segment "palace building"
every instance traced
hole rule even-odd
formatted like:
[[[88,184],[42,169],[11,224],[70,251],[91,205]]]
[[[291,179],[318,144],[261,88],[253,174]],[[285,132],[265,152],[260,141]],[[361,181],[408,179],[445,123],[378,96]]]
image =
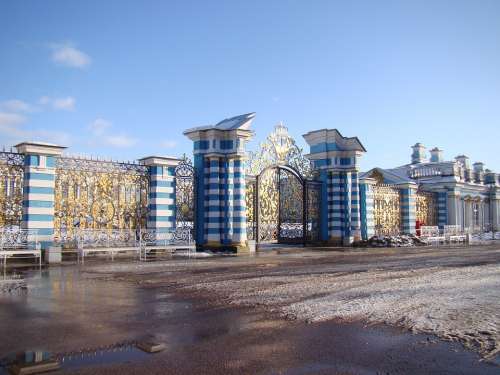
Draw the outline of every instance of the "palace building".
[[[430,150],[430,158],[427,152],[426,147],[420,143],[416,143],[412,148],[411,163],[391,169],[375,168],[362,174],[360,178],[375,179],[374,192],[384,188],[387,192],[400,186],[407,186],[413,191],[415,210],[414,224],[416,228],[420,225],[437,225],[441,227],[445,225],[459,225],[462,231],[473,232],[499,230],[500,200],[499,175],[484,167],[483,162],[476,162],[471,165],[470,159],[464,155],[460,155],[449,161],[444,160],[443,151],[436,147]],[[395,230],[399,228],[390,228],[392,224],[383,220],[383,214],[378,214],[376,226],[381,232]],[[414,232],[414,226],[410,225],[409,232]]]

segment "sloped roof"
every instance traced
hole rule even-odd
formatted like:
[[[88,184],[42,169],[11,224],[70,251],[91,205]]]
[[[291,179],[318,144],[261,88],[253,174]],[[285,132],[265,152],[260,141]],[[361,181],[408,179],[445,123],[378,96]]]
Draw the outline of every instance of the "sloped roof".
[[[393,184],[413,182],[413,180],[408,176],[406,168],[402,167],[391,169],[384,169],[376,167],[366,172],[360,173],[360,178],[368,178],[376,171],[382,175],[384,179],[384,183],[388,183]]]
[[[328,136],[333,132],[335,142],[341,151],[361,151],[366,152],[366,149],[360,141],[358,137],[346,137],[341,134],[337,129],[325,129],[327,128],[318,130],[311,131],[303,135],[306,140],[310,137],[314,136],[314,134],[322,132],[327,132]]]
[[[185,130],[184,133],[185,134],[197,131],[202,131],[215,129],[220,130],[250,130],[250,126],[257,113],[253,112],[249,113],[227,118],[219,122],[215,125],[209,125],[196,127]]]

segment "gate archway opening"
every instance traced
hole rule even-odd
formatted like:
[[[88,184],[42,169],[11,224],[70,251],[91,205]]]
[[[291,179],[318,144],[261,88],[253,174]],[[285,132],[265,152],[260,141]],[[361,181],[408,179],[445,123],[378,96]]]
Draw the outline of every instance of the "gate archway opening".
[[[305,182],[301,175],[294,169],[289,166],[273,166],[264,169],[256,178],[256,203],[255,207],[256,211],[256,240],[260,243],[304,243],[305,239],[305,225],[306,221],[305,214]]]
[[[259,244],[270,244],[274,243],[289,244],[303,244],[319,241],[321,183],[304,178],[297,170],[288,165],[275,165],[263,169],[261,173],[254,178],[247,180],[247,235],[250,240],[254,240]]]

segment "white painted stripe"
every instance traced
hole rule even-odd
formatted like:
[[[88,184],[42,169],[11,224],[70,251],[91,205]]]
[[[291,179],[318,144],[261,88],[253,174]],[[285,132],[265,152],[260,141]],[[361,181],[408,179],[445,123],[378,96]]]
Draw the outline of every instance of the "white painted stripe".
[[[55,169],[51,168],[49,169],[32,166],[26,166],[24,170],[25,172],[34,173],[41,173],[55,175]]]
[[[54,188],[55,184],[55,182],[54,181],[44,180],[40,180],[30,179],[28,184],[25,186],[34,187],[45,187]]]
[[[150,198],[150,204],[174,204],[174,199],[170,198]]]
[[[54,195],[52,194],[40,194],[30,193],[24,195],[24,200],[33,200],[48,201],[53,202],[54,200]]]
[[[23,214],[44,214],[53,215],[54,213],[54,208],[36,207],[23,207]]]
[[[148,228],[169,228],[173,227],[173,223],[169,222],[158,222],[148,221],[147,224]]]
[[[53,221],[29,221],[24,223],[23,228],[30,229],[44,229],[48,228],[52,229],[53,227]]]
[[[174,188],[172,187],[165,187],[157,186],[152,188],[152,192],[163,193],[170,193],[170,194],[174,193]]]
[[[151,210],[150,212],[150,216],[160,216],[169,217],[174,215],[174,211],[172,210]]]

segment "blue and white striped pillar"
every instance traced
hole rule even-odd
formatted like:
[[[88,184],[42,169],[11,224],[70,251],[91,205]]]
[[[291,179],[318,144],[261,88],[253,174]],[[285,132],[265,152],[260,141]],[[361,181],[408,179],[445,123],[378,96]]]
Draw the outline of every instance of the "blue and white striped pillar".
[[[147,228],[156,230],[159,233],[167,233],[173,231],[176,224],[175,169],[181,160],[173,157],[159,157],[153,156],[140,159],[140,162],[148,167],[149,173],[149,210],[147,222]]]
[[[221,238],[223,219],[224,218],[222,208],[223,200],[223,189],[224,189],[221,170],[221,162],[219,157],[215,156],[211,156],[206,159],[207,162],[205,182],[206,181],[205,187],[207,194],[205,201],[204,200],[205,211],[206,242],[208,246],[217,246],[221,244],[222,236]]]
[[[444,225],[447,225],[447,191],[440,191],[436,193],[437,195],[437,203],[438,225],[440,229],[444,229]]]
[[[343,234],[344,211],[343,192],[343,172],[329,172],[330,180],[328,184],[328,215],[327,219],[329,224],[329,236],[328,240],[339,244],[342,242]]]
[[[352,176],[351,172],[344,172],[342,188],[343,216],[344,216],[342,225],[343,229],[343,233],[342,242],[345,247],[353,243],[352,222],[352,197],[351,199],[352,191]]]
[[[304,137],[310,148],[310,152],[307,156],[312,162],[315,169],[319,172],[320,180],[323,184],[322,207],[328,207],[322,210],[320,229],[324,227],[321,238],[335,245],[349,245],[361,239],[361,225],[359,181],[359,159],[366,150],[356,137],[344,137],[335,129],[324,129],[305,133]]]
[[[244,161],[242,157],[236,157],[233,161],[233,174],[232,178],[233,182],[232,191],[232,195],[229,196],[232,201],[232,221],[233,225],[232,232],[232,242],[235,243],[243,244],[247,243],[246,218],[246,184],[244,166]]]
[[[246,232],[246,217],[244,160],[246,156],[245,143],[253,137],[253,133],[249,128],[255,114],[246,114],[221,121],[216,125],[190,129],[183,133],[194,142],[194,163],[196,179],[196,210],[197,228],[196,233],[197,249],[202,250],[207,250],[245,252],[249,250]]]
[[[406,234],[416,234],[416,197],[417,185],[414,183],[407,183],[405,184],[399,184],[396,186],[400,189],[401,195],[401,220],[402,232]]]
[[[351,175],[351,234],[354,242],[361,241],[361,229],[360,206],[359,178],[359,177],[357,172],[352,172]]]
[[[360,209],[361,231],[361,236],[363,240],[367,240],[373,236],[375,232],[374,229],[374,207],[373,190],[373,186],[377,182],[373,179],[369,178],[365,178],[360,181],[359,187],[360,199]]]
[[[40,244],[42,249],[46,249],[52,245],[54,237],[54,210],[56,158],[61,155],[65,147],[42,143],[28,142],[24,142],[15,146],[19,152],[25,155],[23,198],[23,209],[22,228],[36,231],[37,235],[37,240]]]

